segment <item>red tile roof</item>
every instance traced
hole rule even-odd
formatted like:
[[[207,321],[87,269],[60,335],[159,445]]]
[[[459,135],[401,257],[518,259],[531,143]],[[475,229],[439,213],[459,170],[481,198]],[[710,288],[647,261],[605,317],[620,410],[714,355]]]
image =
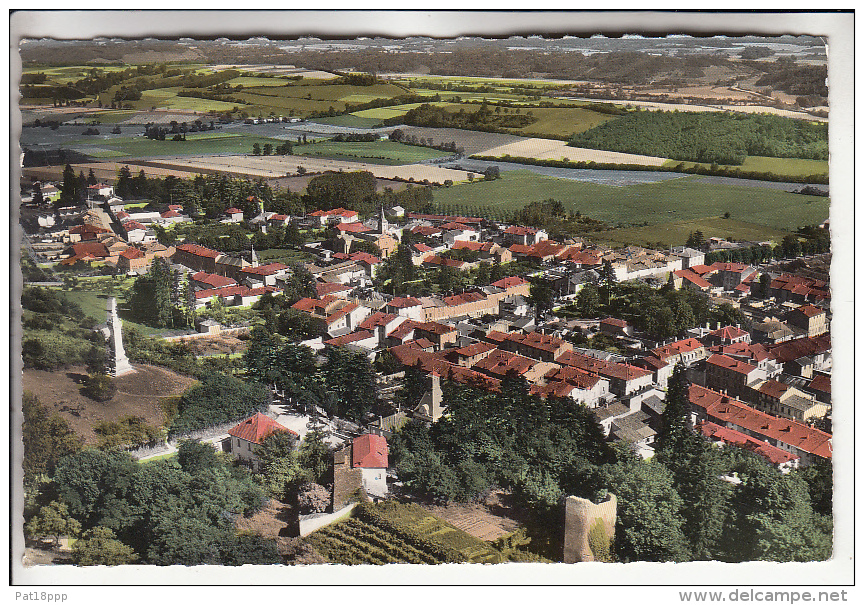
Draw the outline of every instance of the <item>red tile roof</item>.
[[[822,335],[814,338],[801,338],[775,344],[766,345],[769,355],[773,358],[782,363],[793,361],[801,358],[828,352],[831,350],[831,345],[830,336],[826,335]]]
[[[605,377],[628,381],[653,375],[651,371],[628,364],[609,362],[588,356],[572,351],[566,351],[555,359],[556,363],[575,367],[590,373],[595,373]]]
[[[387,303],[387,307],[388,306],[395,308],[408,308],[422,305],[421,301],[415,298],[411,297],[395,297]]]
[[[488,252],[492,246],[492,242],[486,242],[464,241],[455,241],[452,249],[458,250],[465,249],[477,252],[483,251]]]
[[[425,264],[460,269],[467,264],[463,261],[441,257],[437,255],[433,255],[426,258],[423,262]]]
[[[496,281],[491,283],[490,285],[507,290],[508,289],[513,288],[524,285],[529,283],[528,281],[518,276],[509,276]]]
[[[245,267],[240,270],[243,273],[265,276],[273,275],[281,271],[289,269],[289,266],[278,262],[274,262],[254,267]]]
[[[572,366],[561,366],[563,367],[551,369],[544,377],[550,381],[565,382],[575,386],[583,390],[588,390],[594,387],[601,378],[597,375]]]
[[[694,338],[688,338],[683,340],[674,342],[652,350],[653,355],[664,361],[670,357],[676,356],[681,354],[685,354],[704,347],[703,343]]]
[[[447,306],[458,306],[464,304],[478,302],[486,299],[486,296],[477,292],[465,292],[465,293],[453,296],[447,297],[443,299]]]
[[[720,354],[715,354],[708,358],[706,364],[724,368],[737,374],[748,375],[758,368],[739,360],[734,359]]]
[[[386,438],[380,435],[366,434],[354,439],[352,446],[352,467],[357,468],[388,468],[388,454],[389,452]]]
[[[509,341],[534,349],[544,351],[550,353],[555,353],[568,344],[566,341],[551,335],[544,334],[537,332],[531,332],[527,334],[517,333],[510,333],[507,338]]]
[[[343,222],[338,224],[335,228],[341,232],[356,233],[363,233],[367,232],[372,231],[372,229],[359,222],[355,222],[347,223]]]
[[[716,392],[697,385],[690,385],[689,398],[693,405],[704,410],[708,418],[718,422],[733,424],[750,432],[797,448],[808,453],[825,458],[832,458],[831,435],[819,430],[800,423],[783,418],[774,417],[759,411],[741,402]]]
[[[509,226],[504,232],[505,234],[518,235],[533,235],[537,233],[537,229],[529,228],[531,227],[515,226]]]
[[[482,342],[478,342],[458,349],[454,352],[459,356],[468,357],[473,357],[490,351],[496,348],[495,346],[489,343]]]
[[[817,374],[809,384],[809,388],[818,391],[828,393],[830,394],[831,390],[831,377],[820,374]]]
[[[99,242],[80,242],[72,245],[71,247],[74,253],[74,256],[81,257],[90,256],[98,258],[102,258],[110,255],[105,245]]]
[[[275,432],[287,432],[297,437],[299,434],[281,425],[274,420],[260,413],[243,421],[228,431],[228,434],[234,437],[258,444]]]
[[[702,422],[695,428],[707,438],[733,445],[757,453],[774,465],[779,465],[801,458],[796,455],[749,436],[739,431],[718,425],[712,422]]]
[[[128,246],[120,255],[120,256],[125,258],[131,260],[142,258],[146,256],[144,252],[132,246]]]
[[[355,252],[350,255],[350,259],[356,262],[361,262],[370,265],[374,265],[382,262],[382,260],[376,256],[366,252]]]
[[[122,226],[127,233],[134,230],[146,230],[145,226],[139,222],[132,220],[127,220],[122,222]]]
[[[746,337],[749,333],[735,326],[726,326],[724,327],[710,332],[710,336],[724,340],[733,340],[739,338]]]
[[[472,369],[490,373],[498,376],[503,377],[512,372],[522,375],[529,371],[539,363],[538,361],[506,351],[496,349],[487,356],[472,366]]]
[[[242,210],[232,207],[225,210],[225,214],[233,215],[234,214],[242,214]]]
[[[465,217],[442,215],[438,215],[415,213],[408,213],[408,217],[412,219],[442,222],[456,222],[468,224],[477,224],[482,223],[483,219],[474,217]]]
[[[685,269],[683,270],[674,271],[674,275],[685,279],[700,288],[708,289],[712,285],[699,275],[690,269]]]
[[[758,391],[763,394],[774,399],[778,399],[784,395],[789,390],[789,386],[772,379],[769,379],[760,385]]]
[[[418,234],[427,237],[442,233],[442,230],[436,227],[430,226],[417,226],[411,229],[412,234]]]
[[[384,313],[379,311],[366,318],[359,326],[360,329],[367,330],[371,330],[377,327],[384,327],[395,320],[399,319],[399,316],[392,314]]]
[[[429,246],[425,244],[421,243],[417,244],[414,244],[413,247],[417,252],[423,253],[432,251],[433,249]]]
[[[360,331],[354,332],[335,338],[323,341],[323,344],[334,346],[341,346],[362,340],[374,338],[374,334],[365,329]]]
[[[181,214],[174,210],[169,210],[165,212],[164,212],[160,215],[162,219],[163,218],[174,218],[179,217],[182,215]]]
[[[444,224],[439,227],[443,230],[457,230],[466,231],[464,230],[473,231],[477,231],[473,227],[457,222],[449,222]]]
[[[236,285],[237,283],[234,279],[220,275],[207,273],[202,271],[196,273],[191,276],[191,279],[196,282],[208,285],[212,288],[220,288],[232,285]]]
[[[81,225],[75,226],[69,229],[70,234],[94,234],[107,233],[111,230],[96,225],[88,224]]]
[[[181,244],[176,247],[176,250],[197,256],[211,258],[215,258],[221,255],[223,253],[195,244]]]
[[[610,317],[608,317],[601,320],[600,324],[612,326],[620,328],[627,328],[629,325],[626,320]]]
[[[416,329],[432,334],[439,335],[447,334],[456,330],[456,328],[450,325],[440,323],[432,321],[417,324]]]
[[[340,292],[352,291],[353,287],[340,283],[320,282],[316,282],[316,286],[317,296],[320,298]]]
[[[803,305],[794,310],[793,312],[798,312],[804,315],[809,318],[825,314],[824,310],[813,305],[807,304],[808,305]]]

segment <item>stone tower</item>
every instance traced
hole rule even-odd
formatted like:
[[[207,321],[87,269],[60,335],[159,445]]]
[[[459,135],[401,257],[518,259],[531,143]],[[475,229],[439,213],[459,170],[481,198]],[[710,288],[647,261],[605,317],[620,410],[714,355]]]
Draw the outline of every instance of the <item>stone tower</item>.
[[[112,297],[108,299],[107,316],[108,340],[108,370],[110,374],[115,377],[121,376],[132,373],[136,371],[131,365],[125,353],[122,341],[122,326],[117,311],[116,298]]]
[[[567,497],[565,504],[564,545],[564,563],[588,562],[603,559],[604,549],[607,554],[611,543],[614,539],[614,535],[617,516],[617,498],[612,494],[608,494],[605,500],[599,504],[595,504],[589,500],[573,496]]]

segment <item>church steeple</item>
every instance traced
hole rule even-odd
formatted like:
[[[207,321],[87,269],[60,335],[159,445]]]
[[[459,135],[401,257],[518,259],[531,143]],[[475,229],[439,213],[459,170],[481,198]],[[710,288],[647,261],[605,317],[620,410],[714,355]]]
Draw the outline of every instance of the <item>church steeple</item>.
[[[389,229],[389,224],[386,218],[384,208],[382,204],[379,208],[379,233],[383,234],[387,233]]]
[[[257,255],[254,249],[254,245],[252,245],[251,248],[251,266],[254,268],[259,266],[259,263]]]

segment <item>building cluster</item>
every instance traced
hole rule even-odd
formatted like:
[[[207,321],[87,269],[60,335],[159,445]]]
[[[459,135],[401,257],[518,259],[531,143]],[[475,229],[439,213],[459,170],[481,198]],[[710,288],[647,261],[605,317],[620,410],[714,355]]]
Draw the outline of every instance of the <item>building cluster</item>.
[[[294,217],[267,211],[258,203],[259,213],[249,220],[236,207],[225,210],[224,222],[246,222],[261,230],[281,224],[328,231],[331,246],[316,242],[303,246],[317,258],[306,266],[315,281],[315,296],[298,300],[291,308],[323,322],[326,335],[303,343],[316,350],[339,345],[376,359],[388,359],[404,372],[418,370],[426,377],[426,388],[391,418],[378,418],[376,431],[386,434],[408,420],[435,422],[446,412],[440,382],[450,381],[492,391],[518,376],[534,395],[567,399],[592,409],[609,440],[630,442],[645,458],[651,456],[670,379],[678,363],[686,367],[694,426],[712,441],[753,450],[783,469],[812,463],[815,458],[830,458],[831,398],[830,292],[826,282],[812,277],[764,270],[744,263],[721,262],[705,265],[705,251],[684,247],[663,251],[631,246],[616,250],[578,240],[554,241],[544,229],[496,223],[473,217],[381,211],[364,222],[354,210],[339,207]],[[153,240],[153,226],[189,220],[179,205],[162,212],[128,213],[116,198],[110,198],[63,234],[65,262],[96,259],[115,264],[123,273],[143,273],[155,257],[164,256],[189,276],[197,309],[212,305],[249,306],[266,294],[280,295],[293,277],[293,267],[277,262],[259,263],[256,253],[230,254],[188,242],[165,248]],[[574,299],[586,284],[609,280],[634,281],[705,292],[712,307],[724,302],[741,311],[749,324],[699,326],[671,341],[657,342],[618,317],[577,321],[533,312],[530,282],[545,283],[557,303]],[[393,254],[409,232],[413,265],[467,271],[483,264],[524,262],[528,272],[450,294],[390,297],[370,287],[385,258]],[[574,346],[571,336],[600,334],[619,343],[622,354]],[[239,451],[252,452],[256,440],[234,435]],[[260,419],[237,432],[251,435],[268,423]],[[371,254],[363,243],[375,244],[381,255]]]

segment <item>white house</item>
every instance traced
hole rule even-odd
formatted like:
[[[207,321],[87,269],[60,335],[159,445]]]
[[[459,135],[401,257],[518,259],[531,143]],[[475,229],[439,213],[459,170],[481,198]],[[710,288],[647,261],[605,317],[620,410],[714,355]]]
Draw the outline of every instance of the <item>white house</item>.
[[[285,432],[294,437],[295,441],[300,438],[297,433],[283,426],[264,414],[259,413],[239,423],[228,431],[229,437],[229,445],[228,450],[243,464],[249,466],[255,473],[260,470],[260,465],[256,455],[256,451],[267,437],[276,432]]]

